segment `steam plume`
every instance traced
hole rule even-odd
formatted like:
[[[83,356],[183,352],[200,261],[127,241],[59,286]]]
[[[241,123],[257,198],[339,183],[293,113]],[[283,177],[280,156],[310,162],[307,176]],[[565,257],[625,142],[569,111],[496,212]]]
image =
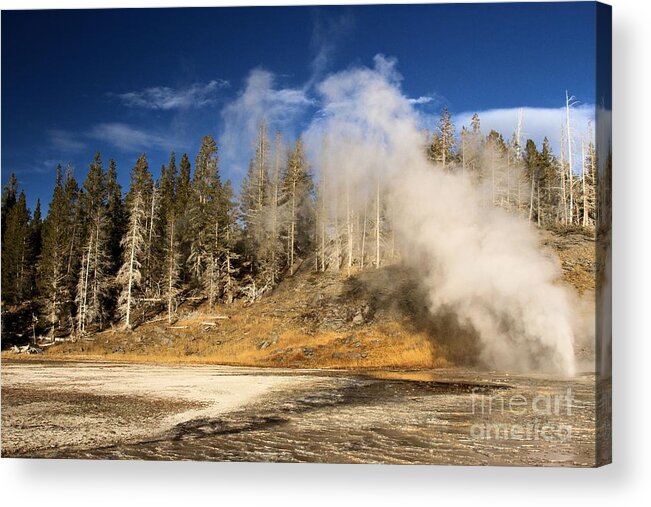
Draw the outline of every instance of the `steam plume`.
[[[380,187],[386,204],[388,219],[399,236],[405,261],[418,269],[428,293],[428,305],[433,314],[445,309],[454,311],[461,325],[473,328],[479,335],[483,361],[494,368],[513,371],[547,371],[569,376],[575,373],[571,294],[557,283],[560,273],[558,261],[540,249],[537,234],[526,221],[495,207],[487,206],[478,191],[465,176],[434,167],[426,160],[418,115],[400,88],[400,77],[392,60],[377,55],[375,69],[359,68],[332,75],[319,85],[323,101],[323,114],[310,125],[305,136],[319,171],[328,181],[332,193],[353,192],[353,205],[365,202]]]

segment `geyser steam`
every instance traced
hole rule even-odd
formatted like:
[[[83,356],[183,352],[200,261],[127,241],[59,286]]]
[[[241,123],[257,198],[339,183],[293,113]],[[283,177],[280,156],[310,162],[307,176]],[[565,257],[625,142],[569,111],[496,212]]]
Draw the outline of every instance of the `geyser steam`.
[[[560,273],[558,263],[540,248],[537,234],[526,221],[499,208],[486,205],[475,186],[463,175],[434,167],[426,160],[418,115],[400,89],[400,77],[395,70],[393,61],[377,55],[375,69],[353,69],[330,76],[319,87],[324,106],[321,116],[311,124],[305,135],[318,170],[326,181],[331,195],[337,192],[339,203],[345,198],[348,206],[359,206],[380,191],[387,208],[387,216],[399,237],[403,259],[418,270],[428,293],[430,311],[435,314],[441,310],[453,310],[461,325],[472,327],[480,338],[483,362],[494,368],[513,371],[544,371],[571,376],[575,371],[572,318],[569,291],[557,284]]]

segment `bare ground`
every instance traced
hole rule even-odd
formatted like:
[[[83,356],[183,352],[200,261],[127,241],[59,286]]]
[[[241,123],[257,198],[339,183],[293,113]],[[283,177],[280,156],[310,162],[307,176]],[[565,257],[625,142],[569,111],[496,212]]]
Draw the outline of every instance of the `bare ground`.
[[[351,463],[418,463],[498,465],[591,466],[596,465],[595,398],[595,375],[582,374],[571,380],[459,369],[412,372],[387,371],[347,372],[196,366],[170,366],[75,363],[49,362],[4,364],[2,380],[2,457],[117,459],[257,461]],[[557,412],[554,401],[571,392],[568,403],[562,398]]]
[[[275,375],[250,375],[246,372],[228,371],[215,367],[173,368],[175,367],[55,362],[11,363],[4,362],[2,369],[2,456],[37,456],[50,451],[56,452],[66,448],[96,448],[119,442],[139,441],[159,434],[189,420],[215,417],[234,410],[292,381],[293,385],[302,384],[301,380]]]

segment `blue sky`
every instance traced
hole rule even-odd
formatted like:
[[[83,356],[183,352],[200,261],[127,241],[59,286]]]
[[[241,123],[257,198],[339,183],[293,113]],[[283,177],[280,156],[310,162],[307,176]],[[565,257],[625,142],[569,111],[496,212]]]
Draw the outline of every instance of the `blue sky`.
[[[99,149],[105,162],[111,157],[117,160],[121,183],[127,186],[129,172],[139,154],[146,152],[155,175],[172,150],[195,157],[202,135],[213,134],[221,148],[221,175],[239,184],[251,152],[251,137],[260,114],[291,138],[299,134],[319,108],[316,86],[327,74],[355,66],[372,66],[376,53],[396,58],[404,92],[428,122],[446,104],[461,124],[474,112],[485,113],[484,128],[496,127],[509,136],[515,126],[517,108],[525,107],[524,132],[539,141],[544,134],[558,138],[566,88],[580,101],[576,109],[577,135],[591,116],[595,97],[595,3],[573,3],[382,6],[36,11],[2,11],[2,184],[15,171],[31,206],[39,196],[45,205],[50,199],[56,163],[72,163],[77,177],[82,180],[95,151]]]

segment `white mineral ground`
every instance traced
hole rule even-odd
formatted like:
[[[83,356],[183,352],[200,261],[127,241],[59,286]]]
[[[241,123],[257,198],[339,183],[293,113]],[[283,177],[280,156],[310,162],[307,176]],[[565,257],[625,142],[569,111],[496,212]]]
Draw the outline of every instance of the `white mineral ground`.
[[[59,363],[54,367],[45,367],[41,364],[9,363],[2,364],[3,410],[2,415],[2,455],[11,454],[29,455],[31,451],[71,447],[79,448],[96,447],[157,436],[183,422],[201,418],[213,418],[238,409],[274,392],[282,391],[290,384],[295,388],[320,381],[318,376],[258,374],[253,369],[212,366],[196,366],[188,367],[112,364]],[[80,410],[80,404],[87,405],[87,411]]]

